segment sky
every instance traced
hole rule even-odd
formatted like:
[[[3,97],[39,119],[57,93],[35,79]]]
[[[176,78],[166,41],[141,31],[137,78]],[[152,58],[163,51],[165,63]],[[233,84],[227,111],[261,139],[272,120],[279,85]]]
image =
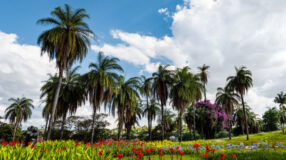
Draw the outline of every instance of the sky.
[[[198,72],[197,67],[206,64],[210,66],[209,75],[209,81],[207,85],[207,97],[213,102],[215,98],[216,88],[225,86],[227,77],[235,74],[234,66],[245,66],[252,71],[254,86],[247,92],[246,101],[253,111],[261,115],[269,107],[275,106],[273,100],[277,93],[286,89],[286,44],[286,0],[280,0],[159,0],[103,0],[64,0],[60,1],[56,0],[43,1],[33,0],[21,1],[20,0],[0,1],[0,15],[1,19],[0,30],[0,116],[4,115],[5,110],[9,103],[8,99],[12,97],[20,97],[24,96],[33,99],[35,107],[32,118],[23,124],[23,128],[32,125],[39,127],[44,126],[44,121],[41,115],[43,104],[39,98],[41,85],[47,78],[48,73],[56,73],[55,62],[49,60],[46,55],[41,56],[37,38],[49,26],[41,26],[36,24],[37,20],[49,16],[51,11],[56,7],[68,4],[73,8],[84,8],[90,16],[86,21],[96,36],[84,61],[80,64],[74,65],[81,65],[80,73],[87,73],[89,64],[96,61],[97,53],[102,50],[106,55],[121,58],[120,64],[125,68],[124,76],[128,77],[144,75],[149,76],[156,71],[159,64],[169,64],[176,67],[190,66],[193,72]],[[78,109],[77,116],[88,116],[92,114],[90,105],[86,104]],[[113,117],[108,117],[111,124],[110,128],[116,127]],[[146,125],[145,117],[139,124]]]

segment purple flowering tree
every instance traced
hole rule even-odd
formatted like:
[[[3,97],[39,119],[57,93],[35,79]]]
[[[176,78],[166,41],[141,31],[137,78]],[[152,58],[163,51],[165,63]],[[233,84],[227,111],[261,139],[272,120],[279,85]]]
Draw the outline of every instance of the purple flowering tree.
[[[196,127],[200,135],[204,135],[204,138],[208,139],[215,138],[215,134],[220,131],[227,127],[228,123],[227,122],[230,117],[229,118],[225,112],[224,113],[223,107],[213,104],[209,101],[208,100],[206,101],[202,101],[197,103],[196,106]]]

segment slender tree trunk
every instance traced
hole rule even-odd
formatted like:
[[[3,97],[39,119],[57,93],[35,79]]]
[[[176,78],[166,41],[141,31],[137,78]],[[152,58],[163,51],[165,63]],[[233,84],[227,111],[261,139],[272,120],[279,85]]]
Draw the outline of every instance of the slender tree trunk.
[[[207,100],[206,95],[206,84],[204,82],[204,94],[205,102]]]
[[[150,115],[148,115],[148,129],[149,139],[151,142],[152,138],[151,134],[152,124],[152,120]]]
[[[63,137],[64,131],[64,127],[66,119],[66,115],[65,113],[62,120],[61,133],[60,139],[64,138]]]
[[[180,128],[180,132],[179,130],[180,134],[179,132],[180,136],[180,143],[182,140],[182,111],[180,111],[179,116],[180,122],[180,127],[179,125]]]
[[[94,142],[94,127],[95,123],[96,109],[98,107],[93,107],[94,112],[93,110],[93,116],[92,129],[91,142],[92,145]]]
[[[127,140],[130,140],[130,135],[132,127],[128,127],[126,128],[127,134]]]
[[[46,121],[44,132],[43,137],[47,137],[46,136],[47,132],[46,134],[47,130],[48,124],[50,117],[50,115],[48,115],[48,117]]]
[[[242,102],[243,108],[245,123],[245,125],[247,137],[247,140],[249,140],[249,134],[247,120],[246,112],[245,107],[244,100],[242,94],[241,95],[240,93]]]
[[[161,124],[162,128],[162,142],[165,138],[165,124],[164,111],[164,107],[162,101],[161,104],[161,116],[162,120]]]
[[[195,141],[196,139],[196,118],[195,113],[196,115],[196,109],[194,105],[194,110],[193,119],[194,123],[193,121],[193,135]]]
[[[121,122],[119,122],[118,127],[118,140],[120,140],[121,136],[122,126]]]
[[[63,77],[63,70],[61,69],[59,69],[59,80],[58,82],[56,91],[54,96],[52,108],[51,118],[50,119],[48,128],[47,139],[48,140],[50,139],[52,128],[53,130],[53,125],[54,121],[56,108],[58,101],[60,90]]]
[[[231,133],[232,127],[231,120],[229,118],[229,140],[231,140]]]
[[[17,122],[16,120],[13,132],[13,142],[15,140],[15,136],[18,124],[18,120]]]

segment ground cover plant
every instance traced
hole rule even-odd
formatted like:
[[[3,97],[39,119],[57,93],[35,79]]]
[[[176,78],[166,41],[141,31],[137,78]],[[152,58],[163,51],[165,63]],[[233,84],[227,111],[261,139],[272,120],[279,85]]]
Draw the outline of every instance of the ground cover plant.
[[[35,145],[31,143],[26,147],[24,147],[23,141],[13,141],[7,142],[4,140],[1,141],[0,154],[0,160],[21,159],[30,159],[34,160],[39,159],[60,159],[65,160],[69,159],[92,160],[106,160],[119,159],[141,160],[146,159],[159,160],[166,159],[164,160],[204,159],[231,159],[235,160],[240,159],[281,159],[282,157],[286,157],[286,135],[280,134],[282,133],[277,131],[275,132],[263,133],[251,135],[249,137],[253,140],[245,141],[245,136],[234,137],[232,140],[225,139],[203,140],[176,142],[167,140],[161,141],[152,141],[148,142],[136,140],[119,140],[119,141],[111,139],[103,140],[97,142],[92,145],[89,143],[84,143],[81,141],[66,140],[68,141],[59,140],[51,141],[44,141],[38,140],[38,143]]]

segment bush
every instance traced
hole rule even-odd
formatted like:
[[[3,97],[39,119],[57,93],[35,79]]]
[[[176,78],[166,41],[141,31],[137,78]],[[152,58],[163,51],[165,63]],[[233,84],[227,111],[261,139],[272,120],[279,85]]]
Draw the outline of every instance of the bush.
[[[11,124],[1,123],[0,126],[0,139],[3,139],[7,141],[11,141],[13,137],[13,134],[14,126],[10,125]],[[22,139],[21,130],[19,127],[16,131],[15,138],[15,140],[19,140]]]

